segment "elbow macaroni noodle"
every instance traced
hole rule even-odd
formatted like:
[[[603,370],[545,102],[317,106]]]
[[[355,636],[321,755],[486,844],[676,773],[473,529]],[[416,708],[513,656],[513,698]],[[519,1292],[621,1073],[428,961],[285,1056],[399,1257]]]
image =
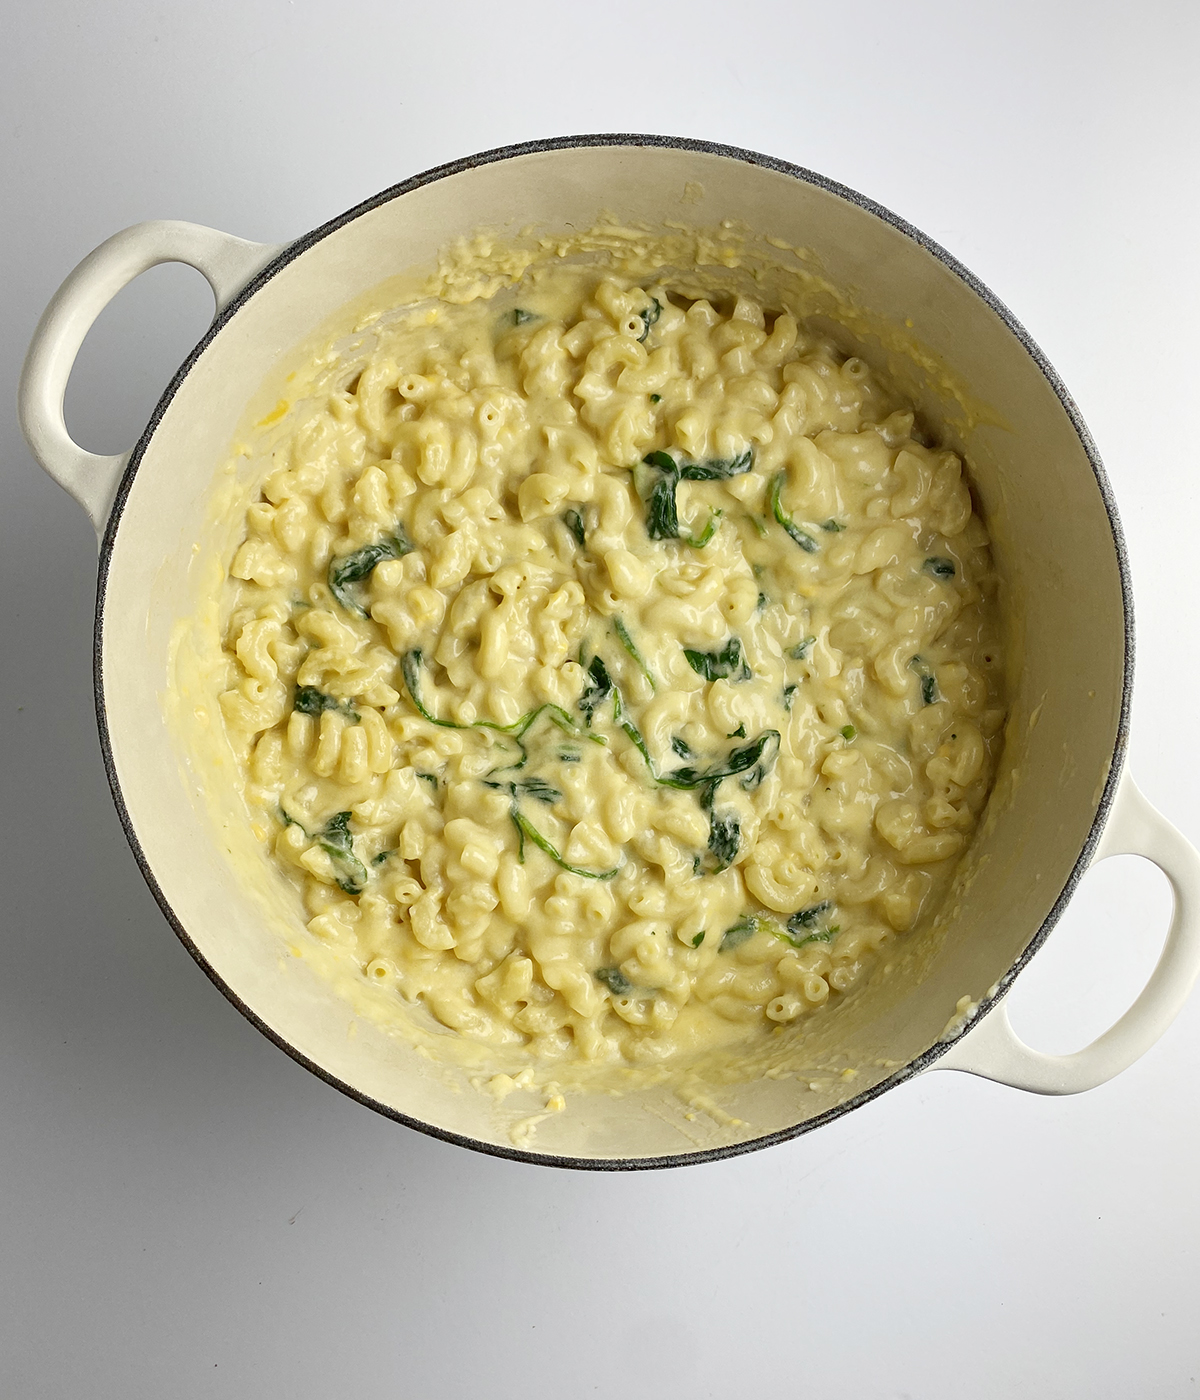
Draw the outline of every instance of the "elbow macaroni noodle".
[[[401,308],[382,324],[372,354],[344,387],[291,414],[230,566],[224,602],[224,722],[274,856],[299,882],[312,934],[345,950],[366,977],[465,1036],[553,1059],[652,1061],[799,1019],[847,993],[881,948],[933,910],[986,802],[1004,721],[995,580],[987,538],[955,454],[930,444],[865,362],[741,296],[722,308],[655,286],[566,266],[489,300]]]

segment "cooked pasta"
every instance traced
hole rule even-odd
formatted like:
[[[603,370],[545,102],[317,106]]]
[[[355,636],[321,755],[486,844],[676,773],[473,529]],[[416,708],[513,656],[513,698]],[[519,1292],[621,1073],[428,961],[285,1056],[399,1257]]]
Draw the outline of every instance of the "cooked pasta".
[[[651,283],[565,266],[485,300],[400,307],[378,320],[370,352],[335,391],[291,409],[225,584],[223,719],[272,854],[298,882],[312,935],[342,948],[367,980],[465,1036],[539,1057],[646,1062],[797,1021],[847,994],[883,948],[933,911],[986,803],[1004,717],[995,584],[988,541],[957,455],[930,442],[871,368],[802,325],[740,296],[715,305]]]

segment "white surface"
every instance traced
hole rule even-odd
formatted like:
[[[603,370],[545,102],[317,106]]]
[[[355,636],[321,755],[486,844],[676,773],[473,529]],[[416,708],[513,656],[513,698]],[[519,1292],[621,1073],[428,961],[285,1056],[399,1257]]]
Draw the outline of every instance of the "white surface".
[[[1014,309],[1070,385],[1107,461],[1130,543],[1140,634],[1131,769],[1148,797],[1194,840],[1200,838],[1193,544],[1200,535],[1196,238],[1200,12],[1191,2],[1126,4],[675,4],[411,6],[232,0],[189,7],[115,2],[11,7],[0,57],[4,199],[0,543],[4,917],[0,968],[0,1395],[19,1397],[530,1397],[729,1397],[764,1393],[868,1400],[980,1397],[1171,1397],[1197,1394],[1197,1109],[1200,1003],[1194,998],[1159,1047],[1110,1085],[1074,1099],[1036,1099],[961,1075],[930,1075],[798,1142],[723,1164],[652,1175],[563,1174],[481,1158],[405,1131],[346,1100],[287,1060],[222,1001],[173,937],[137,874],[108,799],[90,708],[90,636],[95,544],[84,512],[31,464],[11,408],[21,356],[45,303],[76,261],[117,228],[148,217],[190,218],[255,240],[286,240],[412,172],[494,144],[573,131],[640,130],[706,136],[796,160],[873,195],[950,247]],[[1128,1004],[1155,959],[1169,911],[1162,879],[1142,863],[1123,857],[1094,872],[1010,1000],[1016,1030],[1044,1050],[1075,1049]],[[212,308],[198,274],[155,269],[119,297],[88,340],[68,396],[67,424],[92,451],[126,450]]]

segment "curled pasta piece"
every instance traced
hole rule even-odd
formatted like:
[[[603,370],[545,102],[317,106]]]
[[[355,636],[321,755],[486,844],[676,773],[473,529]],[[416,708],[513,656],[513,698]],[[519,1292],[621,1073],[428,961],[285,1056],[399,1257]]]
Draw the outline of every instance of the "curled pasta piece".
[[[409,911],[413,935],[422,946],[431,950],[444,950],[453,948],[456,940],[451,928],[443,918],[440,899],[430,890],[414,902]]]
[[[245,679],[237,688],[221,693],[219,702],[227,724],[233,729],[252,734],[274,727],[285,715],[287,703],[287,692],[283,684],[277,680],[269,683],[251,678]]]
[[[965,787],[980,776],[986,759],[986,751],[980,730],[965,720],[955,720],[951,731],[939,746],[937,752],[926,765],[926,774],[934,785],[950,783]]]
[[[518,489],[518,503],[522,521],[530,521],[539,519],[557,512],[570,493],[570,482],[564,478],[548,472],[537,472],[526,478]]]
[[[296,567],[282,557],[273,542],[260,538],[249,538],[240,546],[230,567],[231,576],[256,583],[265,588],[288,585],[296,579]]]
[[[534,963],[527,957],[513,952],[490,973],[476,980],[474,984],[476,991],[494,1005],[502,1013],[511,1019],[518,1007],[529,1002],[534,974]]]
[[[931,832],[924,828],[917,809],[913,804],[899,799],[880,804],[875,813],[875,828],[896,853],[896,858],[905,864],[916,865],[935,864],[960,853],[964,845],[964,838],[959,832],[944,830]]]
[[[923,458],[912,451],[902,450],[897,453],[893,469],[897,482],[897,487],[891,499],[890,514],[896,518],[914,515],[920,510],[928,494],[933,474],[931,468]]]

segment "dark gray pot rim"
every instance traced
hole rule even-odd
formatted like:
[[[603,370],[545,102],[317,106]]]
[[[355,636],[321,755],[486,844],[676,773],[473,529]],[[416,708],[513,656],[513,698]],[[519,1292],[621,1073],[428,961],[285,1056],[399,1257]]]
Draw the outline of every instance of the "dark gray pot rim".
[[[870,1089],[802,1123],[735,1144],[656,1157],[595,1159],[556,1155],[499,1146],[438,1128],[375,1100],[312,1061],[269,1027],[214,970],[194,943],[160,887],[141,846],[117,778],[104,701],[103,623],[108,571],[119,525],[137,470],[158,425],[181,384],[208,346],[248,300],[295,258],[358,217],[416,189],[445,178],[508,159],[555,150],[601,147],[655,147],[712,154],[778,172],[831,193],[888,224],[932,255],[964,283],[1000,318],[1038,367],[1062,405],[1088,458],[1108,516],[1119,572],[1124,613],[1124,666],[1120,714],[1111,765],[1093,823],[1077,860],[1051,910],[1024,951],[977,1010],[976,1021],[992,1010],[1051,932],[1092,859],[1112,807],[1127,748],[1134,662],[1134,632],[1131,582],[1126,547],[1113,495],[1097,449],[1073,400],[1047,358],[1006,306],[975,276],[940,245],[894,213],[852,189],[797,165],[752,151],[698,139],[632,134],[591,134],[537,140],[493,149],[430,169],[377,194],[290,244],[222,311],[168,384],[131,456],[120,483],[101,543],[93,648],[94,694],[103,762],[121,825],[139,868],[163,914],[189,953],[231,1004],[278,1047],[309,1071],[356,1101],[397,1122],[435,1138],[496,1157],[542,1165],[601,1171],[627,1171],[692,1165],[733,1157],[784,1142],[816,1129],[874,1099],[931,1067],[953,1042],[940,1042]]]

